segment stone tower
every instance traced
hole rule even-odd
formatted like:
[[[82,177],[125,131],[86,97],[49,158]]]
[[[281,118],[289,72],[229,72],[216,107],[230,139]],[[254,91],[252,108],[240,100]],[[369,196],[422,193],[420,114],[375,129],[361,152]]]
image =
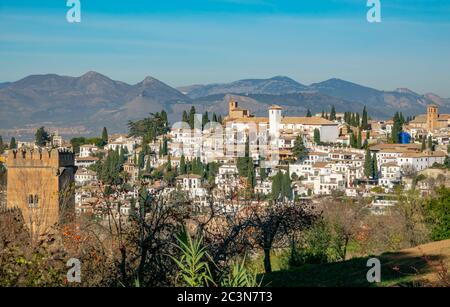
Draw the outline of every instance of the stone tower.
[[[237,101],[232,100],[234,99],[230,99],[229,104],[229,114],[233,114],[231,113],[238,108],[238,104]]]
[[[435,130],[437,127],[437,123],[439,115],[438,114],[438,107],[435,105],[429,105],[427,108],[427,127],[430,132]]]
[[[74,165],[74,155],[72,152],[53,149],[52,151],[44,150],[27,150],[13,150],[9,151],[7,161],[7,208],[17,208],[21,210],[25,223],[33,234],[40,234],[44,233],[52,226],[72,221],[75,215],[74,180],[76,169]]]
[[[278,141],[280,134],[281,123],[282,117],[282,109],[279,105],[274,105],[269,108],[269,133],[272,140],[277,142],[278,145]]]

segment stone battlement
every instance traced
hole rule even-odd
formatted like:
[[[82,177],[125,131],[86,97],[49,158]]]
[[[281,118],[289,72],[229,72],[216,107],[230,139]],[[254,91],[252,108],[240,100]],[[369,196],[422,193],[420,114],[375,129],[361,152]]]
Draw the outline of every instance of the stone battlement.
[[[71,151],[58,149],[47,150],[45,149],[36,150],[32,149],[20,149],[16,150],[10,150],[8,153],[8,157],[6,162],[7,168],[14,167],[19,167],[24,166],[28,167],[32,166],[39,167],[54,167],[69,166],[74,165],[74,155]]]

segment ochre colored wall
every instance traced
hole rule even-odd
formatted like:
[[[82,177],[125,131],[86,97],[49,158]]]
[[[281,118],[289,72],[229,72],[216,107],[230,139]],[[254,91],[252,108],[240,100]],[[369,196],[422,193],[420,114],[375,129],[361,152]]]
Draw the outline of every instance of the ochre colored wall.
[[[61,153],[56,150],[49,152],[44,150],[43,153],[28,151],[9,152],[7,163],[8,170],[7,183],[7,207],[10,208],[18,207],[22,212],[23,217],[27,225],[33,233],[42,233],[48,230],[52,226],[59,223],[63,213],[60,207],[63,202],[66,210],[74,211],[74,200],[73,195],[67,196],[66,193],[69,185],[73,184],[74,180],[73,176],[74,170],[72,167],[74,163],[73,153]],[[29,195],[38,196],[38,206],[35,208],[29,208]],[[65,195],[63,201],[60,199],[63,192]],[[72,190],[67,193],[73,193]]]

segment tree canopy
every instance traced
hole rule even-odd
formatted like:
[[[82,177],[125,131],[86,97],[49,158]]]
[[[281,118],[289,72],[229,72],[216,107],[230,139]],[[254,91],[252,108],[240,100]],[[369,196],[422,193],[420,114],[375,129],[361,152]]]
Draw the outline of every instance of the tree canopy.
[[[49,134],[45,129],[46,128],[42,126],[36,131],[35,136],[35,141],[37,146],[43,147],[47,145],[50,141],[51,140]]]

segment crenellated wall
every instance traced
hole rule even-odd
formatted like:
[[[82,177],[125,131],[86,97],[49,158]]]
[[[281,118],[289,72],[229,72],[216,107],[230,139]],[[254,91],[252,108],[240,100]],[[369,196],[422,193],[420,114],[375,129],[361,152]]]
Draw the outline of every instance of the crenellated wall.
[[[16,150],[9,150],[8,157],[6,162],[7,168],[16,167],[52,167],[56,168],[74,165],[74,154],[69,151],[60,150],[56,149],[50,150],[42,149],[44,150],[22,149]]]
[[[7,174],[7,208],[19,207],[22,212],[26,223],[33,233],[39,234],[45,232],[52,226],[61,223],[67,214],[74,215],[74,196],[70,186],[74,185],[74,174],[76,169],[74,165],[74,153],[55,149],[51,150],[40,150],[20,149],[9,152],[6,164],[8,169]]]

